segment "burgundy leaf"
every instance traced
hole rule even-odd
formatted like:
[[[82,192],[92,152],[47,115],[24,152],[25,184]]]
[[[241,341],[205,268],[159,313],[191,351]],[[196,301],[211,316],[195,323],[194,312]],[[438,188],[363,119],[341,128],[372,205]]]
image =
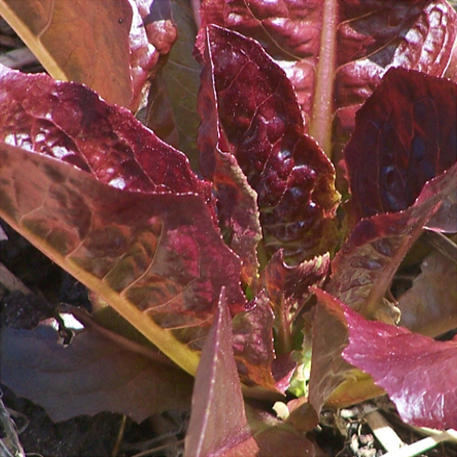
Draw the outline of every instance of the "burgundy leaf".
[[[219,120],[217,95],[215,89],[214,79],[209,47],[205,47],[203,60],[207,63],[203,67],[201,77],[201,85],[198,100],[198,109],[202,122],[199,129],[198,138],[198,143],[200,151],[200,167],[203,173],[212,181],[217,194],[218,218],[225,240],[243,261],[243,280],[249,286],[258,274],[257,245],[261,238],[261,230],[257,205],[257,196],[251,187],[233,155],[223,151],[224,145],[224,135]]]
[[[273,342],[273,326],[274,316],[267,297],[262,291],[251,303],[252,308],[235,316],[233,322],[233,345],[235,356],[237,359],[239,372],[245,382],[249,380],[268,388],[275,388],[276,382],[272,373],[272,365],[275,359],[275,354]]]
[[[62,421],[78,415],[93,415],[103,411],[110,411],[127,415],[137,422],[141,422],[152,414],[171,409],[189,408],[192,385],[192,378],[175,367],[153,360],[145,355],[128,350],[92,328],[85,329],[77,332],[69,346],[65,347],[58,342],[59,337],[55,328],[56,322],[51,320],[43,322],[34,330],[18,330],[7,328],[2,329],[0,340],[1,357],[0,362],[1,382],[9,387],[19,396],[24,397],[43,407],[54,422]],[[170,384],[170,379],[176,380]]]
[[[261,274],[261,285],[266,289],[270,302],[277,316],[283,314],[291,325],[311,295],[308,290],[310,286],[321,286],[325,280],[330,266],[330,258],[328,254],[322,255],[301,263],[295,266],[289,266],[284,262],[282,249],[275,253]]]
[[[224,290],[222,291],[218,309],[212,328],[205,343],[200,364],[197,373],[192,401],[192,413],[186,438],[185,457],[275,457],[279,455],[286,457],[311,457],[315,455],[315,446],[302,434],[268,414],[248,406],[246,412],[232,346],[231,320],[226,303]],[[286,450],[283,446],[286,440],[288,444]]]
[[[283,354],[278,357],[275,353],[273,334],[274,315],[268,298],[265,291],[261,291],[250,304],[251,309],[236,315],[233,320],[233,330],[234,352],[238,365],[238,369],[243,381],[249,386],[253,382],[270,390],[278,391],[284,394],[289,386],[291,377],[296,366],[296,362],[291,359],[290,354]]]
[[[418,72],[392,68],[385,76],[379,86],[357,114],[357,124],[351,140],[345,149],[345,158],[349,174],[352,197],[351,203],[356,219],[380,213],[400,211],[413,204],[426,182],[444,171],[456,162],[457,138],[457,84],[445,79],[432,77]],[[449,207],[449,214],[456,213]]]
[[[295,266],[289,266],[284,262],[282,250],[275,253],[261,274],[260,281],[260,286],[264,288],[262,292],[269,306],[274,312],[275,347],[279,357],[274,359],[274,367],[282,367],[289,376],[279,376],[280,382],[276,381],[276,388],[281,391],[281,387],[289,388],[291,371],[289,371],[297,366],[290,360],[291,352],[295,349],[294,342],[298,332],[301,336],[305,335],[302,351],[306,352],[311,349],[304,341],[311,341],[308,327],[301,319],[297,323],[296,318],[302,315],[301,311],[312,294],[307,290],[311,286],[321,286],[326,279],[330,263],[328,254],[305,261]],[[275,378],[278,379],[278,374],[276,374]]]
[[[228,451],[249,436],[240,381],[233,354],[231,320],[224,289],[222,289],[214,321],[205,343],[197,372],[192,400],[192,411],[188,431],[186,436],[185,457],[207,457],[219,455],[223,455],[224,449]]]
[[[94,93],[80,84],[57,82],[45,75],[27,75],[0,67],[0,84],[2,88],[0,99],[0,141],[53,157],[72,164],[92,174],[100,181],[119,189],[149,192],[190,192],[198,194],[210,204],[210,185],[198,179],[190,169],[188,161],[184,155],[162,141],[133,117],[127,110],[105,103]]]
[[[457,358],[457,340],[442,342],[435,341],[431,338],[413,333],[402,327],[397,327],[380,322],[368,321],[345,305],[341,304],[349,335],[349,343],[343,353],[345,360],[370,374],[378,385],[385,389],[396,406],[400,415],[404,421],[413,425],[441,429],[457,427],[457,373],[455,369]]]
[[[65,269],[98,294],[180,366],[193,374],[199,358],[186,344],[204,335],[214,313],[221,286],[226,286],[227,301],[233,314],[244,309],[245,299],[239,284],[241,266],[239,260],[223,242],[213,223],[207,207],[199,195],[179,192],[157,193],[130,192],[109,186],[98,181],[91,175],[59,160],[0,143],[0,214],[6,221]]]
[[[457,163],[441,175],[426,183],[421,193],[414,204],[406,210],[395,213],[376,215],[360,221],[356,226],[348,239],[332,262],[332,274],[327,289],[331,294],[368,318],[374,318],[394,323],[398,318],[398,310],[390,303],[384,300],[384,296],[400,263],[428,221],[439,208],[441,203],[450,192],[455,192],[457,185]],[[349,374],[350,370],[339,355],[346,342],[346,330],[338,316],[332,317],[326,308],[318,307],[313,324],[313,354],[310,384],[310,400],[317,412],[321,406]],[[358,385],[358,392],[350,392],[340,389],[338,402],[344,403],[349,398],[356,401],[361,401],[375,394],[369,381],[364,381],[364,390]],[[326,300],[325,292],[318,295],[320,300]]]
[[[405,210],[394,213],[380,214],[361,220],[355,227],[348,239],[332,262],[332,270],[331,281],[327,288],[330,292],[342,301],[369,318],[389,319],[389,316],[381,314],[386,311],[382,305],[382,300],[400,263],[427,223],[449,194],[456,192],[457,182],[457,163],[437,177],[426,183],[414,204]]]
[[[332,138],[332,121],[336,111],[336,124],[343,122],[350,131],[353,125],[354,107],[358,107],[371,93],[386,70],[393,66],[419,70],[437,76],[443,75],[448,65],[457,32],[457,16],[451,5],[443,0],[351,0],[310,2],[306,0],[295,2],[290,0],[267,2],[260,0],[203,0],[201,9],[202,25],[215,24],[240,32],[259,41],[266,50],[285,71],[293,84],[307,127],[326,152],[330,153]]]
[[[444,333],[457,327],[457,281],[457,264],[435,251],[424,259],[421,266],[422,273],[414,279],[412,286],[399,299],[398,307],[401,311],[401,317],[400,324],[412,331],[433,337]]]
[[[302,119],[291,84],[284,73],[263,50],[259,44],[238,34],[212,25],[206,31],[206,40],[200,54],[205,67],[200,114],[212,113],[203,117],[200,133],[205,176],[212,177],[217,163],[213,150],[215,142],[221,151],[233,154],[252,188],[256,191],[266,251],[270,257],[279,247],[284,249],[285,258],[295,262],[330,249],[335,238],[335,224],[333,218],[339,196],[334,187],[334,169],[325,155],[312,139],[305,135]]]

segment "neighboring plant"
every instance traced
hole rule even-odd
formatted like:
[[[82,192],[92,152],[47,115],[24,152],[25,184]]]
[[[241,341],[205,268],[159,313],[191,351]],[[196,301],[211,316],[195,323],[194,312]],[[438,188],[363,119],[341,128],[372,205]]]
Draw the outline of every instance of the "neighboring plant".
[[[379,0],[294,2],[204,0],[193,12],[186,2],[123,0],[104,8],[97,2],[60,1],[44,12],[38,0],[25,9],[8,0],[0,1],[0,13],[13,25],[52,76],[79,82],[58,82],[46,75],[28,75],[0,68],[0,216],[50,258],[91,289],[94,308],[92,316],[71,310],[85,326],[66,349],[60,346],[50,320],[31,330],[3,329],[0,381],[46,408],[55,421],[105,410],[122,412],[139,421],[156,411],[188,406],[192,376],[196,374],[186,456],[313,456],[318,449],[305,435],[316,425],[322,405],[341,407],[382,394],[385,388],[405,422],[438,428],[457,427],[457,340],[442,342],[430,339],[457,327],[456,281],[442,284],[433,271],[443,271],[448,279],[457,273],[455,260],[433,253],[423,259],[423,272],[396,305],[389,289],[397,271],[424,231],[457,233],[457,68],[457,14],[446,1]],[[148,73],[152,75],[146,106],[137,114],[155,134],[130,113],[140,106]],[[296,396],[276,418],[270,407],[286,393]],[[397,326],[400,316],[406,326],[427,336]],[[105,101],[81,82],[100,91]],[[123,317],[110,315],[106,304]],[[160,357],[150,343],[170,358]],[[428,295],[417,291],[426,283]]]

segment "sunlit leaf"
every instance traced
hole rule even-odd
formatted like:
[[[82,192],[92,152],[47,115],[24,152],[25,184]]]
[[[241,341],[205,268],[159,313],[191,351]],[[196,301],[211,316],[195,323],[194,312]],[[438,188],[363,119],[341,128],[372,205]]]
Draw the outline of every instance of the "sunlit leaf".
[[[457,340],[438,342],[428,337],[413,333],[404,328],[366,320],[347,306],[342,305],[349,336],[349,343],[342,356],[350,363],[369,373],[377,384],[385,389],[396,406],[400,415],[405,422],[415,425],[440,429],[455,428],[457,424],[457,374],[455,368],[457,357]]]
[[[272,58],[284,69],[293,85],[308,129],[326,152],[330,153],[332,143],[344,143],[353,127],[355,111],[373,91],[386,70],[393,66],[419,70],[432,75],[442,76],[448,65],[457,32],[456,13],[450,4],[443,0],[351,0],[318,2],[300,1],[274,1],[250,0],[246,1],[204,0],[202,4],[202,25],[215,24],[240,32],[259,41]],[[333,121],[341,135],[333,136],[332,127]]]
[[[259,44],[236,33],[212,25],[206,31],[205,39],[201,44],[201,58],[206,72],[202,92],[209,95],[200,97],[200,113],[202,117],[200,132],[201,142],[210,136],[213,140],[202,144],[202,169],[210,179],[217,168],[218,157],[214,155],[214,137],[220,150],[233,155],[257,196],[266,253],[268,257],[282,247],[285,258],[296,263],[306,258],[332,249],[336,238],[334,215],[339,196],[334,187],[334,169],[325,155],[313,140],[305,134],[301,114],[290,82],[283,71],[265,52]],[[232,204],[229,198],[220,202],[221,206]]]
[[[143,87],[151,71],[158,61],[159,52],[153,44],[157,39],[157,25],[151,24],[146,25],[143,21],[148,13],[148,2],[141,0],[116,0],[109,2],[96,2],[89,0],[60,0],[56,2],[49,0],[1,0],[0,5],[0,14],[7,20],[52,76],[58,79],[74,81],[84,83],[95,90],[109,102],[135,109],[139,103]],[[175,29],[162,30],[161,40],[173,42],[176,35]]]
[[[220,287],[226,285],[228,303],[234,312],[241,310],[245,300],[239,287],[240,262],[224,244],[212,221],[206,205],[198,195],[174,192],[160,193],[129,192],[111,187],[98,181],[88,173],[62,161],[2,143],[0,149],[0,205],[2,218],[61,266],[98,294],[180,366],[193,374],[197,368],[198,355],[186,345],[204,334],[214,312]]]

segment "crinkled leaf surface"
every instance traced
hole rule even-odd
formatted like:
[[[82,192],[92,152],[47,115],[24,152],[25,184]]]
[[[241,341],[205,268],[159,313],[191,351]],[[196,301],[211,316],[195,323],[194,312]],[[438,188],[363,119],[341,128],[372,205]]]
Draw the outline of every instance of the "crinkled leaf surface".
[[[321,286],[325,280],[330,266],[330,258],[327,253],[322,256],[318,256],[294,266],[289,266],[284,262],[282,250],[278,250],[273,256],[261,274],[261,285],[265,288],[277,320],[277,325],[286,325],[292,334],[292,325],[295,319],[298,315],[311,295],[308,289],[311,286]]]
[[[402,310],[400,324],[412,331],[433,337],[444,333],[457,327],[457,264],[448,259],[438,252],[434,252],[426,257],[423,261],[421,267],[422,273],[415,278],[411,287],[399,299],[398,307]]]
[[[227,301],[233,312],[241,311],[245,300],[239,286],[240,261],[224,244],[201,197],[195,194],[174,192],[160,193],[129,192],[112,187],[98,181],[88,173],[62,161],[1,143],[0,154],[0,212],[5,220],[57,263],[98,294],[180,366],[194,374],[199,357],[185,344],[204,333],[213,315],[221,285],[227,287]]]
[[[430,164],[441,164],[441,155],[447,169],[432,180],[426,182],[423,188],[411,193],[410,199],[401,203],[399,212],[383,213],[381,212],[398,208],[379,206],[380,214],[362,219],[358,222],[345,243],[331,263],[332,275],[326,289],[339,299],[368,318],[375,318],[392,323],[398,318],[397,310],[384,300],[384,296],[400,263],[425,226],[433,220],[435,229],[441,230],[440,224],[449,225],[446,216],[434,220],[433,216],[447,205],[457,190],[457,167],[454,147],[456,123],[445,124],[441,135],[429,127],[435,120],[437,125],[441,115],[432,110],[423,116],[415,118],[414,127],[402,136],[406,141],[392,141],[408,122],[409,114],[416,101],[428,102],[433,96],[421,97],[425,87],[445,86],[454,90],[451,83],[399,69],[392,69],[379,89],[386,97],[390,97],[389,87],[396,88],[396,78],[404,75],[405,79],[416,81],[416,85],[412,84],[398,97],[405,97],[403,108],[404,115],[391,116],[393,102],[385,105],[383,100],[370,108],[370,101],[378,96],[376,92],[356,119],[367,128],[357,127],[348,148],[348,157],[358,147],[360,157],[354,152],[348,162],[349,169],[354,162],[354,172],[361,181],[367,173],[363,167],[371,170],[372,180],[359,187],[353,197],[357,207],[359,197],[363,202],[371,192],[377,195],[376,185],[370,186],[376,178],[382,187],[386,182],[379,175],[378,163],[385,163],[386,169],[393,171],[392,180],[386,184],[401,188],[408,158],[414,155],[413,136],[429,132],[432,144],[427,151]],[[311,401],[317,410],[351,371],[338,355],[345,342],[345,329],[336,324],[325,308],[319,307],[315,316],[313,340],[313,363],[311,372],[310,393]],[[384,119],[384,126],[389,135],[380,136],[372,146],[373,135],[367,137],[364,133],[377,124],[377,119]],[[443,111],[448,117],[455,119],[455,99],[442,100]],[[367,390],[364,394],[359,385],[360,400],[373,394],[369,381],[364,381]],[[339,394],[342,401],[350,395],[342,389]],[[368,204],[361,203],[358,207],[367,210]],[[366,126],[365,121],[371,117],[373,121]],[[401,157],[397,162],[389,163],[395,157]],[[443,170],[442,165],[438,165],[437,174]],[[415,185],[411,177],[411,188]],[[440,89],[437,96],[440,101]],[[376,155],[373,161],[373,150]]]
[[[159,52],[152,43],[161,24],[151,24],[146,27],[142,20],[148,13],[150,2],[143,0],[114,0],[108,3],[88,0],[61,0],[57,2],[50,0],[1,0],[0,5],[0,14],[7,20],[52,76],[58,79],[75,81],[85,83],[110,102],[135,109],[138,105],[141,92],[146,80],[159,58]],[[164,40],[174,41],[175,36],[173,30],[166,30]]]
[[[395,213],[380,214],[360,221],[352,232],[350,237],[332,262],[332,277],[326,289],[336,297],[367,317],[380,319],[389,322],[395,321],[398,316],[390,305],[384,302],[383,298],[400,263],[408,250],[421,232],[423,227],[436,211],[445,197],[451,192],[455,192],[457,184],[457,163],[450,169],[427,183],[415,203],[406,210]],[[346,330],[323,308],[318,308],[313,326],[313,356],[310,385],[310,399],[317,412],[334,389],[342,382],[349,372],[349,368],[338,355],[346,342]],[[372,396],[373,391],[369,384],[365,393],[360,389],[359,401],[363,400],[363,395]],[[347,393],[343,391],[341,397],[342,403]]]
[[[313,285],[322,285],[326,277],[330,262],[328,255],[320,256],[295,266],[288,266],[284,261],[281,249],[274,255],[261,274],[259,282],[260,291],[250,303],[251,308],[235,316],[233,321],[234,349],[240,374],[245,378],[258,384],[284,393],[289,386],[293,371],[296,367],[296,363],[291,357],[293,332],[298,329],[293,326],[295,318],[311,295],[307,289]],[[273,329],[275,329],[275,340],[273,336]],[[279,350],[275,353],[275,346]]]
[[[419,72],[400,69],[390,69],[374,93],[357,113],[357,122],[355,131],[344,152],[350,180],[350,188],[352,196],[351,204],[357,220],[374,214],[399,211],[413,204],[425,183],[454,164],[457,159],[457,84],[446,79],[431,77]],[[448,208],[449,213],[455,213],[455,208]]]
[[[178,31],[176,40],[168,54],[159,61],[157,72],[152,80],[149,95],[146,124],[162,139],[183,151],[189,158],[193,166],[197,168],[199,154],[196,141],[199,122],[197,111],[197,97],[200,78],[200,66],[193,56],[194,41],[197,31],[190,3],[184,0],[155,0],[152,6],[155,13],[154,19],[162,21],[170,21],[175,25]]]
[[[448,65],[457,32],[456,14],[451,5],[443,0],[357,0],[303,1],[221,0],[203,0],[201,13],[202,25],[215,24],[238,31],[261,42],[266,50],[285,71],[293,84],[307,127],[326,152],[330,152],[332,140],[332,123],[336,111],[336,121],[341,130],[350,132],[353,126],[354,107],[358,107],[371,93],[386,70],[392,66],[416,69],[433,75],[442,76]]]
[[[233,345],[235,356],[239,358],[238,363],[238,369],[243,381],[247,378],[269,388],[274,388],[276,383],[272,373],[272,365],[275,359],[275,354],[273,342],[273,329],[274,315],[269,303],[268,299],[265,294],[260,292],[250,304],[252,308],[239,314],[233,318]]]
[[[189,408],[192,386],[192,378],[175,367],[156,361],[142,354],[130,351],[92,328],[88,328],[77,332],[69,346],[65,347],[58,342],[59,336],[51,321],[43,322],[33,330],[2,329],[0,339],[1,356],[0,361],[1,382],[9,387],[19,396],[27,398],[45,408],[52,420],[58,422],[79,415],[93,415],[103,411],[111,411],[127,415],[137,422],[141,422],[152,414],[171,409]]]
[[[349,343],[343,353],[345,360],[370,374],[378,385],[385,389],[396,406],[400,415],[405,422],[418,426],[424,426],[440,429],[455,428],[457,424],[457,373],[455,369],[457,357],[457,340],[438,342],[428,337],[413,333],[404,328],[373,321],[368,321],[348,307],[341,304],[349,335]]]
[[[349,172],[355,220],[376,214],[380,216],[363,219],[356,225],[349,238],[332,263],[332,278],[328,290],[347,304],[368,317],[375,317],[380,302],[397,268],[407,251],[424,227],[432,223],[435,230],[449,229],[453,223],[452,209],[457,190],[453,182],[457,158],[456,152],[457,124],[457,85],[453,82],[402,69],[390,69],[384,80],[357,115],[357,125],[352,138],[345,150],[347,166]],[[438,209],[440,217],[432,219]]]
[[[304,258],[330,249],[335,237],[333,216],[339,196],[334,187],[334,171],[333,167],[317,144],[304,133],[303,123],[291,83],[278,65],[269,57],[258,43],[239,34],[216,26],[206,28],[201,48],[201,57],[206,68],[206,77],[202,80],[203,92],[206,84],[212,84],[215,97],[212,101],[210,95],[200,98],[200,111],[202,118],[201,137],[217,134],[218,144],[221,151],[233,154],[251,186],[256,192],[264,238],[265,249],[270,257],[278,248],[283,248],[285,257],[296,262]],[[208,177],[213,175],[216,160],[209,147],[202,147],[204,172]],[[203,115],[215,108],[210,104],[216,104],[217,114],[209,116]]]
[[[243,262],[243,281],[250,286],[258,274],[257,245],[261,238],[261,230],[257,205],[257,195],[248,182],[235,157],[231,154],[224,151],[224,134],[220,125],[218,111],[218,103],[212,66],[210,49],[207,45],[204,50],[203,62],[207,62],[203,67],[201,75],[201,85],[198,98],[198,110],[202,120],[198,134],[198,144],[200,151],[201,170],[213,183],[217,196],[218,218],[225,240],[240,257]]]
[[[210,185],[196,177],[184,155],[162,141],[153,133],[139,122],[126,110],[106,103],[93,92],[79,84],[58,82],[43,74],[27,75],[0,67],[0,140],[22,148],[50,156],[77,166],[90,173],[100,181],[119,189],[149,192],[190,192],[198,194],[211,206]]]

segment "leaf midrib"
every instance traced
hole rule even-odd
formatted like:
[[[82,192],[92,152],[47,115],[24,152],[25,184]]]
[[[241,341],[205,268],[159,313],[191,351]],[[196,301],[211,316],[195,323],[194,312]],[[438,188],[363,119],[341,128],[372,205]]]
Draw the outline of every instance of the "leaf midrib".
[[[319,55],[315,76],[316,81],[311,112],[309,133],[319,144],[327,155],[331,158],[332,131],[334,79],[336,63],[336,59],[338,8],[337,0],[325,0],[323,8],[322,25]]]

